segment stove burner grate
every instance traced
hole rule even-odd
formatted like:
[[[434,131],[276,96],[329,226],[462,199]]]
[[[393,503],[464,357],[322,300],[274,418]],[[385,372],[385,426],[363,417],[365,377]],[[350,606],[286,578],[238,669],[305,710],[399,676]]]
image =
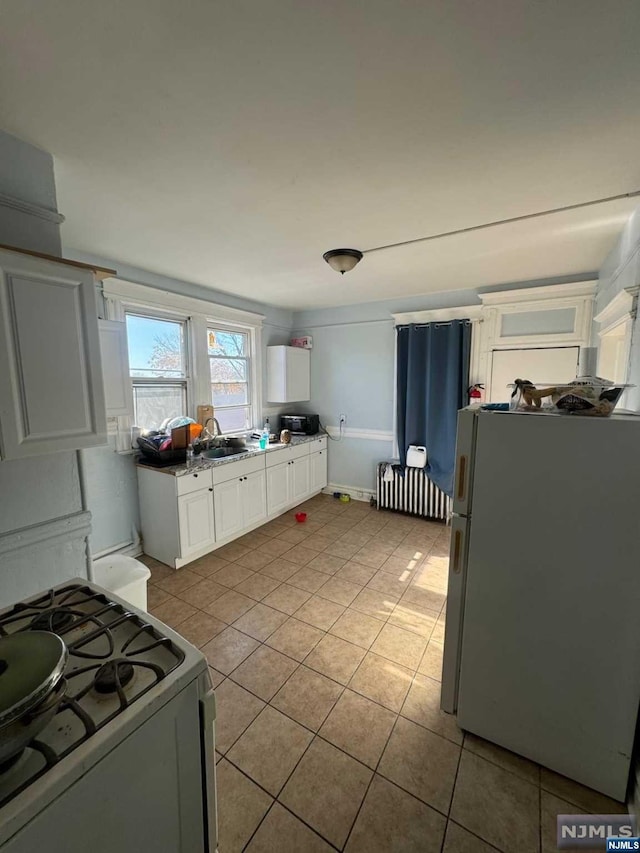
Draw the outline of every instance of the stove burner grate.
[[[17,604],[0,614],[0,637],[31,630],[51,630],[60,635],[67,646],[69,658],[65,672],[67,687],[65,695],[50,725],[59,727],[56,732],[65,732],[69,740],[47,739],[48,728],[42,732],[43,741],[36,739],[29,744],[29,763],[0,766],[3,783],[0,793],[0,808],[152,689],[185,660],[185,652],[140,615],[83,584],[73,583],[50,591],[28,602]]]
[[[84,614],[74,614],[74,611],[61,607],[45,611],[34,618],[29,625],[29,630],[34,630],[49,631],[58,634],[74,622],[74,616]]]
[[[104,625],[103,616],[115,610],[118,606],[99,593],[85,587],[74,585],[61,590],[51,590],[36,600],[28,603],[22,602],[18,603],[0,617],[0,636],[5,636],[14,631],[39,630],[49,630],[61,636],[69,630],[89,623],[98,626]],[[89,614],[83,606],[95,603],[98,608]]]
[[[132,680],[134,673],[134,668],[128,661],[120,660],[112,660],[100,667],[96,673],[93,685],[97,693],[106,694],[117,692],[118,688],[123,688]]]

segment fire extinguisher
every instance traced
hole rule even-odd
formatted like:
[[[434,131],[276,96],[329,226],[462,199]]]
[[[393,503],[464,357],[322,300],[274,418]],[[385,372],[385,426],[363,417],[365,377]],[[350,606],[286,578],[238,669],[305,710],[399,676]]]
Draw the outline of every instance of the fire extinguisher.
[[[469,400],[470,404],[482,402],[484,386],[485,385],[478,383],[469,387],[468,392]]]

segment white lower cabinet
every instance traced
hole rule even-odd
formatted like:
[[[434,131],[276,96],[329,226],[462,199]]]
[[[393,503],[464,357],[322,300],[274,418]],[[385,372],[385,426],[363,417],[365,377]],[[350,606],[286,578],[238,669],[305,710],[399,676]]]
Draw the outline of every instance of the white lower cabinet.
[[[214,546],[216,540],[215,533],[212,488],[208,488],[178,497],[178,520],[180,543],[180,556],[185,560],[192,554],[200,554],[205,548]]]
[[[138,468],[138,476],[143,545],[145,553],[168,565],[178,568],[210,552],[263,523],[266,519],[275,517],[318,493],[327,483],[326,438],[209,468],[198,468],[177,477],[142,466]]]
[[[291,461],[291,471],[290,475],[291,489],[291,502],[295,504],[301,502],[309,495],[310,487],[310,481],[309,472],[310,468],[308,456],[297,459]]]
[[[261,522],[266,519],[266,503],[265,472],[262,470],[229,480],[215,486],[214,497],[216,535],[217,541],[224,541]]]
[[[218,540],[226,540],[243,529],[241,498],[241,481],[239,477],[223,483],[216,486],[214,494],[215,525]]]
[[[290,503],[289,490],[289,477],[290,465],[288,461],[284,463],[266,469],[266,487],[268,512],[269,516],[277,515],[287,509]]]
[[[242,483],[242,491],[241,495],[242,499],[243,519],[244,527],[248,527],[256,525],[265,520],[267,516],[266,475],[265,471],[261,470],[248,475],[244,479]]]
[[[298,458],[267,468],[267,490],[268,512],[270,517],[277,515],[289,508],[305,500],[311,494],[310,483],[310,460],[308,456]]]
[[[317,452],[312,452],[309,457],[310,479],[309,491],[313,493],[319,491],[326,486],[328,481],[327,454],[326,450],[322,450]]]

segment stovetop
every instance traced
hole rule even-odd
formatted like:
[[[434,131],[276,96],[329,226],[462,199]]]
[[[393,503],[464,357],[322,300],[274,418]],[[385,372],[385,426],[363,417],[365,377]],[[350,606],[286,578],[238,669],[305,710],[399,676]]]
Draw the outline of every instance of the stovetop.
[[[18,759],[6,767],[0,767],[0,806],[5,804],[138,700],[183,662],[185,655],[182,650],[143,618],[143,614],[135,613],[87,585],[70,583],[0,613],[0,636],[31,630],[49,630],[59,635],[66,644],[69,654],[64,674],[67,683],[64,697],[55,716]]]

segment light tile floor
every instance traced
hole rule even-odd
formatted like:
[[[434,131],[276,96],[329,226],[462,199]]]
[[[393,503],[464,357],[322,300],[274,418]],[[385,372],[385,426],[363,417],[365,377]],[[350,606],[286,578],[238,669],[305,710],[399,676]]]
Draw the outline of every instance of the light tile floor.
[[[205,652],[216,689],[220,853],[310,853],[335,850],[422,853],[553,853],[557,813],[611,813],[625,810],[621,805],[458,729],[454,719],[439,710],[448,562],[449,531],[444,525],[371,509],[361,502],[344,503],[319,495],[303,505],[309,519],[300,526],[290,512],[177,572],[147,557],[152,576],[149,593],[149,610]]]

